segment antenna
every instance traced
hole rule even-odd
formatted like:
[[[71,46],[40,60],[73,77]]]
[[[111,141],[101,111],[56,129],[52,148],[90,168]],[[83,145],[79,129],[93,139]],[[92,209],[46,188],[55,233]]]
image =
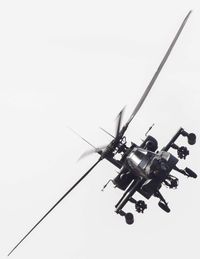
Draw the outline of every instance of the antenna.
[[[146,131],[145,136],[147,136],[147,135],[153,127],[155,124],[153,123],[149,128],[147,132]]]

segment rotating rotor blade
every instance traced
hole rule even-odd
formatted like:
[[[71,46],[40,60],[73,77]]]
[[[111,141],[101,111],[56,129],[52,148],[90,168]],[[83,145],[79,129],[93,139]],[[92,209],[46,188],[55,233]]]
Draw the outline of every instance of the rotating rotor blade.
[[[157,69],[149,84],[146,89],[138,103],[130,117],[127,123],[128,124],[130,123],[137,113],[141,107],[144,101],[149,93],[157,78],[162,69],[170,54],[173,48],[187,21],[192,11],[189,11],[182,23],[174,38],[165,55]]]
[[[101,130],[113,138],[116,138],[106,130],[104,128],[100,127]]]
[[[117,125],[116,134],[116,138],[118,136],[121,128],[121,123],[124,111],[125,107],[120,111],[120,112],[117,117],[116,120],[117,118]]]
[[[44,216],[34,225],[31,229],[18,243],[9,253],[8,256],[17,248],[30,233],[39,225],[52,210],[67,196],[81,181],[94,169],[94,167],[102,160],[101,156],[98,161],[81,177],[65,194],[58,200]]]
[[[96,147],[93,145],[88,141],[84,138],[78,133],[73,129],[72,128],[68,126],[68,130],[69,128],[73,133],[79,137],[85,142],[91,146],[95,149]]]
[[[103,151],[107,146],[108,145],[104,145],[104,146],[99,147],[85,151],[79,158],[78,161],[84,158],[89,155],[96,153],[99,153],[97,154],[101,155]]]

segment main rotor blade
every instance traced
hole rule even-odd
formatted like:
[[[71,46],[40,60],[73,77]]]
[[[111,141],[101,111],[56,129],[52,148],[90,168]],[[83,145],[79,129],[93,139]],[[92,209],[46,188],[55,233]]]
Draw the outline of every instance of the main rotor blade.
[[[85,142],[91,146],[95,149],[95,146],[93,145],[88,141],[84,138],[78,133],[73,129],[72,128],[68,126],[68,127],[73,133],[79,137]]]
[[[116,138],[118,136],[121,128],[121,123],[124,111],[125,107],[120,111],[120,112],[117,117],[117,125],[116,134]]]
[[[113,138],[116,138],[106,130],[104,128],[100,127],[100,129]]]
[[[89,155],[96,153],[99,153],[97,154],[101,155],[103,151],[107,146],[108,145],[103,145],[105,146],[102,146],[92,149],[86,151],[79,157],[78,161],[84,158]]]
[[[45,218],[59,203],[74,189],[94,168],[102,159],[101,156],[98,161],[81,177],[65,194],[60,198],[46,214],[34,225],[31,229],[20,241],[9,253],[8,256],[16,249],[29,234],[42,222]]]
[[[165,55],[157,69],[155,73],[145,91],[138,103],[130,117],[127,123],[128,124],[130,123],[137,113],[142,105],[144,101],[149,93],[157,78],[162,69],[170,54],[176,42],[184,27],[192,11],[189,11],[187,15],[183,21],[171,44],[168,49]]]

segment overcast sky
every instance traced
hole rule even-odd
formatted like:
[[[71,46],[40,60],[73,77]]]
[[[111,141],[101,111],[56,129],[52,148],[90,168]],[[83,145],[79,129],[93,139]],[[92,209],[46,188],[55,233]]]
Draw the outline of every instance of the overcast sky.
[[[90,147],[70,131],[66,126],[70,126],[96,146],[109,143],[110,138],[98,129],[100,125],[111,133],[115,133],[115,118],[124,105],[127,105],[124,122],[127,120],[158,66],[181,23],[189,10],[193,11],[171,55],[144,104],[127,131],[128,142],[140,143],[150,125],[156,124],[150,133],[158,139],[159,149],[163,147],[181,126],[188,132],[194,132],[200,137],[200,81],[199,77],[200,73],[200,6],[199,1],[190,0],[146,1],[116,1],[111,0],[91,1],[51,1],[39,0],[31,1],[0,1],[0,144],[0,212],[0,258],[4,258],[13,247],[85,171],[98,159],[98,155],[93,155],[77,163],[79,156]],[[148,208],[143,215],[135,214],[135,224],[131,226],[126,225],[124,219],[114,213],[114,206],[123,193],[109,185],[105,191],[101,192],[103,185],[111,178],[116,177],[116,168],[104,160],[75,191],[69,195],[21,245],[10,257],[17,259],[53,259],[57,258],[62,259],[155,258],[199,258],[199,243],[198,232],[200,228],[199,219],[200,215],[199,200],[200,195],[199,180],[188,179],[180,174],[180,184],[178,190],[170,190],[163,187],[163,193],[171,209],[171,214],[164,213],[157,205],[158,199],[147,200]],[[190,157],[185,161],[178,163],[181,168],[189,167],[198,173],[200,169],[199,161],[200,147],[198,143],[190,148]],[[179,144],[187,146],[187,141],[183,138]],[[134,211],[133,206],[127,205],[127,211]]]

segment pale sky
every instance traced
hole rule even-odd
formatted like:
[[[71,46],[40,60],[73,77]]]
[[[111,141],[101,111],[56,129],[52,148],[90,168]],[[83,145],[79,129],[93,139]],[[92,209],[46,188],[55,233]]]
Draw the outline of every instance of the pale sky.
[[[160,149],[166,144],[181,126],[188,132],[193,132],[200,136],[200,81],[199,77],[200,73],[200,6],[199,1],[170,0],[166,1],[116,1],[111,0],[93,1],[44,1],[11,1],[0,2],[0,122],[0,153],[1,161],[0,202],[1,206],[0,229],[0,258],[7,258],[8,253],[31,228],[84,172],[98,159],[98,155],[94,154],[77,163],[79,156],[90,147],[70,131],[66,126],[70,126],[96,146],[109,143],[110,138],[98,129],[100,125],[111,133],[115,133],[115,118],[124,105],[127,105],[124,122],[127,120],[153,75],[180,25],[189,10],[193,11],[171,55],[143,106],[131,124],[126,135],[129,143],[132,141],[140,144],[149,126],[156,124],[150,133],[158,139]],[[131,226],[127,225],[122,217],[115,214],[114,206],[122,195],[121,191],[113,188],[111,183],[104,192],[100,192],[105,183],[116,176],[116,168],[104,160],[79,187],[70,194],[32,233],[14,252],[10,257],[14,259],[66,259],[155,258],[198,258],[200,253],[198,234],[200,227],[199,219],[200,215],[199,200],[200,195],[199,178],[195,180],[173,173],[180,178],[178,190],[170,190],[163,187],[162,192],[172,210],[170,214],[163,212],[157,205],[159,199],[153,198],[147,201],[148,208],[143,215],[136,213],[132,205],[127,205],[127,211],[134,211],[135,223]],[[199,160],[200,148],[198,140],[196,145],[190,147],[190,155],[187,160],[179,163],[180,168],[189,167],[198,173],[200,169]],[[183,138],[179,144],[187,146],[187,141]]]

